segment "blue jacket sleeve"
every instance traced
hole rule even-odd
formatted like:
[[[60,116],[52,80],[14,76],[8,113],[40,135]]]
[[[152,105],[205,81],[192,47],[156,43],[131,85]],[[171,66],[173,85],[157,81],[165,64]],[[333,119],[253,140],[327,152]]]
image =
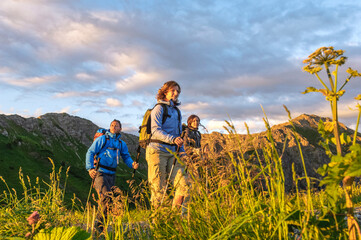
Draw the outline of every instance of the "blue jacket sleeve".
[[[162,141],[166,143],[172,144],[174,142],[175,136],[172,135],[165,132],[162,127],[163,123],[162,124],[163,112],[163,107],[160,105],[156,105],[158,106],[155,106],[151,113],[151,126],[152,138],[155,139]]]
[[[94,156],[99,153],[103,145],[105,144],[106,138],[105,136],[101,136],[96,139],[89,148],[86,154],[86,168],[89,172],[90,169],[95,168],[94,165]]]
[[[123,161],[129,168],[132,168],[133,161],[129,153],[128,148],[126,144],[122,139],[121,142],[121,149],[120,153]]]

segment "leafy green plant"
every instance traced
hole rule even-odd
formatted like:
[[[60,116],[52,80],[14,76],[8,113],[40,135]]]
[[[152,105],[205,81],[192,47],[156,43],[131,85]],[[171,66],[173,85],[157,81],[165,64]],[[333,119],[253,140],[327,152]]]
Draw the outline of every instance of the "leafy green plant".
[[[73,226],[68,228],[62,227],[58,227],[51,229],[43,229],[36,234],[33,239],[36,240],[88,240],[92,239],[91,234],[82,229],[78,227]]]
[[[321,184],[327,185],[326,190],[330,197],[330,201],[331,205],[335,206],[338,200],[337,187],[342,179],[346,198],[346,203],[349,233],[350,239],[356,239],[356,229],[361,234],[356,220],[353,215],[353,204],[351,200],[352,190],[352,184],[355,176],[359,176],[361,172],[357,171],[355,168],[360,167],[360,153],[356,144],[356,136],[355,134],[353,145],[349,147],[345,156],[342,150],[342,144],[346,145],[351,142],[350,137],[344,135],[339,133],[338,110],[338,102],[340,98],[345,92],[344,88],[351,78],[355,78],[361,76],[357,71],[350,68],[346,71],[349,75],[339,89],[338,86],[338,68],[344,64],[347,58],[343,56],[344,50],[336,50],[332,47],[320,47],[306,59],[303,62],[307,64],[303,70],[315,75],[324,88],[320,89],[309,87],[302,93],[317,92],[322,93],[330,103],[333,121],[332,123],[325,124],[321,122],[319,129],[325,140],[322,144],[331,158],[331,163],[320,169],[319,173],[323,175],[327,175]],[[325,68],[329,85],[328,85],[321,79],[318,73]],[[331,141],[336,145],[337,155],[334,155],[330,149],[329,144]],[[333,132],[333,137],[327,132]],[[335,70],[331,73],[332,66]],[[357,122],[359,123],[360,113]]]

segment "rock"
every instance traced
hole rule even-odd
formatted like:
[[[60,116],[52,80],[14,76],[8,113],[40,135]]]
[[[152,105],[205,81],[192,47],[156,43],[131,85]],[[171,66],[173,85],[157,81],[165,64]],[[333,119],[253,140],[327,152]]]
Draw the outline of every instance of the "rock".
[[[52,156],[53,152],[52,146],[58,144],[68,151],[77,153],[76,159],[85,160],[85,153],[78,155],[77,151],[81,148],[86,150],[91,144],[95,133],[99,127],[89,120],[63,113],[48,113],[37,118],[26,118],[16,115],[0,115],[0,133],[8,138],[10,143],[9,148],[11,148],[11,142],[19,146],[26,147],[27,143],[19,136],[27,132],[38,139],[38,144],[44,149],[40,150],[44,152],[49,156]],[[322,178],[316,172],[317,169],[330,161],[324,150],[318,143],[321,139],[320,135],[317,130],[318,124],[321,119],[325,122],[332,120],[314,115],[303,114],[292,120],[297,132],[293,132],[291,124],[288,122],[271,127],[271,133],[278,153],[281,158],[284,173],[286,190],[291,190],[294,186],[292,175],[292,165],[294,165],[295,174],[299,177],[304,177],[305,173],[297,141],[299,141],[306,167],[307,175],[312,178]],[[223,159],[221,163],[228,161],[230,154],[236,158],[242,153],[246,158],[250,158],[256,151],[262,155],[262,148],[270,146],[270,142],[267,137],[269,133],[263,132],[249,135],[235,134],[222,134],[214,131],[212,134],[202,134],[202,147],[208,149],[211,157]],[[132,134],[122,133],[122,138],[126,143],[131,154],[135,157],[138,144],[138,137]],[[353,130],[349,129],[344,125],[340,123],[340,133],[345,132],[349,135],[353,135]],[[305,180],[299,183],[299,187],[305,187]],[[83,161],[78,161],[79,167],[83,167]],[[359,135],[357,140],[361,141],[361,137]],[[31,148],[31,152],[35,151]],[[32,155],[37,156],[33,152]]]
[[[8,137],[8,131],[7,133],[6,129],[3,129],[1,132],[2,135],[6,137]]]
[[[31,133],[35,136],[39,136],[44,139],[40,144],[46,144],[47,146],[51,146],[53,141],[58,140],[63,144],[76,150],[77,149],[76,142],[83,144],[88,147],[92,144],[93,138],[95,133],[99,128],[97,125],[86,119],[75,116],[72,116],[66,113],[48,113],[36,118],[31,117],[27,119],[17,115],[0,115],[0,128],[3,128],[2,135],[7,136],[9,135],[8,131],[13,131],[15,136],[20,127]],[[131,153],[135,154],[138,142],[138,137],[132,134],[122,133],[122,138],[126,143]]]
[[[324,149],[318,145],[321,137],[317,130],[319,121],[329,122],[332,120],[314,115],[303,114],[292,120],[297,132],[294,134],[290,123],[284,123],[271,127],[272,136],[278,153],[282,160],[282,164],[285,180],[285,187],[287,191],[291,190],[294,186],[292,167],[293,164],[295,172],[298,177],[304,177],[305,173],[300,152],[297,142],[298,138],[302,152],[308,177],[321,179],[321,176],[315,171],[320,167],[325,164],[329,163],[330,159],[326,154]],[[267,132],[263,132],[249,135],[232,135],[216,133],[206,134],[202,135],[202,146],[209,146],[213,156],[228,156],[228,152],[239,155],[241,151],[248,158],[255,150],[262,154],[261,148],[271,145],[267,138]],[[340,123],[340,133],[345,132],[349,135],[353,135],[353,130],[349,129],[344,125]],[[306,187],[306,181],[300,181],[299,186],[303,188]],[[360,135],[357,140],[361,141]],[[284,148],[285,143],[286,147]]]

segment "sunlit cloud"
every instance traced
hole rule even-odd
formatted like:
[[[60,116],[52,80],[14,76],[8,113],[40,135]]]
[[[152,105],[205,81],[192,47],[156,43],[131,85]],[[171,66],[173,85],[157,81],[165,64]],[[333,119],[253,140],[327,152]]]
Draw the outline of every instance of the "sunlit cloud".
[[[68,106],[63,108],[59,111],[57,112],[60,113],[67,113],[73,115],[77,114],[81,109],[77,109],[71,110],[72,107],[70,106]]]
[[[38,117],[42,115],[43,113],[42,112],[42,108],[37,108],[34,113],[34,117]]]
[[[116,83],[116,88],[117,90],[122,92],[133,91],[143,87],[147,85],[154,84],[152,83],[159,85],[158,82],[162,79],[164,78],[161,73],[155,72],[136,72],[131,76],[125,78],[125,79],[121,80]]]
[[[71,108],[71,106],[66,106],[68,107],[65,107],[58,112],[60,113],[69,113],[69,112]]]
[[[106,101],[106,105],[110,107],[120,107],[124,105],[117,99],[113,98],[112,98],[107,98]]]
[[[223,130],[224,120],[230,116],[239,130],[244,131],[243,121],[247,122],[252,132],[264,129],[260,104],[264,107],[272,125],[288,119],[281,104],[287,104],[294,118],[305,112],[330,116],[330,110],[323,97],[317,98],[310,94],[305,98],[299,96],[303,90],[318,81],[302,71],[302,61],[316,49],[324,45],[346,50],[347,63],[358,70],[361,61],[359,15],[360,2],[347,0],[340,7],[338,1],[328,1],[318,5],[308,2],[290,3],[286,1],[261,1],[260,5],[250,3],[239,8],[239,2],[230,0],[221,3],[209,2],[205,9],[202,2],[189,1],[179,4],[169,2],[161,4],[132,2],[104,1],[100,3],[68,0],[58,1],[32,0],[24,1],[2,0],[0,6],[0,85],[3,95],[1,102],[11,101],[13,108],[2,105],[2,111],[26,115],[58,111],[59,106],[69,106],[62,109],[68,113],[77,112],[90,117],[93,122],[101,122],[114,114],[114,108],[123,106],[125,126],[131,129],[140,121],[146,108],[153,107],[157,91],[164,81],[175,80],[182,86],[181,105],[184,120],[192,113],[199,115],[204,123],[214,130]],[[343,96],[339,106],[341,120],[353,121],[357,112],[348,110],[355,105]],[[353,96],[359,87],[357,78],[346,91]],[[76,105],[83,108],[74,110]]]
[[[35,86],[48,84],[51,82],[53,82],[58,78],[54,76],[45,76],[43,77],[37,77],[23,78],[3,79],[3,82],[7,82],[6,83],[14,86],[25,87],[27,88],[31,87],[35,87]]]
[[[51,37],[54,42],[61,47],[66,49],[79,48],[79,47],[83,48],[98,42],[101,38],[106,37],[106,30],[99,28],[94,25],[90,23],[68,22],[63,22],[63,25],[58,26],[56,30],[52,33]]]
[[[109,49],[110,53],[109,54],[109,61],[107,65],[106,66],[106,71],[107,71],[113,74],[125,75],[130,75],[139,70],[139,66],[141,65],[143,61],[142,57],[138,52],[131,48],[130,48],[123,51],[125,52],[119,52],[122,50],[114,49]]]
[[[79,73],[75,75],[76,78],[83,81],[93,80],[97,79],[95,77],[89,74],[85,73]]]
[[[131,133],[135,135],[136,135],[140,134],[138,133],[139,129],[136,127],[128,126],[124,126],[124,124],[122,124],[122,132],[129,133]]]
[[[210,107],[210,104],[205,102],[199,102],[195,103],[190,103],[183,105],[182,106],[182,110],[190,112],[195,111],[199,111],[203,109],[207,109],[206,108]]]
[[[93,91],[83,92],[73,91],[70,91],[66,92],[61,92],[54,94],[54,97],[57,98],[63,98],[80,97],[98,97],[106,94],[106,92],[102,91]]]
[[[225,123],[224,121],[214,120],[210,120],[210,122],[209,120],[205,126],[209,132],[211,132],[215,130],[218,130],[223,129],[224,125],[225,127]]]

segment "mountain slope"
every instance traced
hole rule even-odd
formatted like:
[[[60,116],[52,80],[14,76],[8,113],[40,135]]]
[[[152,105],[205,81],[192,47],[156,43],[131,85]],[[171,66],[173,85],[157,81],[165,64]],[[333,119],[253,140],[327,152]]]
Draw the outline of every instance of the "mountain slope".
[[[33,181],[38,176],[42,179],[49,179],[48,175],[52,170],[52,166],[48,158],[52,158],[57,169],[62,168],[63,174],[70,166],[69,177],[66,192],[72,197],[73,193],[82,200],[86,199],[90,183],[90,179],[85,168],[85,155],[88,148],[92,142],[94,134],[99,127],[88,120],[62,113],[49,113],[36,118],[24,118],[17,115],[0,115],[0,174],[6,181],[10,187],[14,187],[18,191],[22,189],[19,183],[19,169],[21,166],[23,174],[29,176]],[[135,156],[135,150],[137,141],[137,137],[133,135],[122,133],[122,138],[127,144],[132,156]],[[125,178],[130,178],[132,170],[126,167],[125,164],[120,164],[121,172],[126,172]],[[126,188],[125,184],[125,179],[118,179],[120,185]],[[4,183],[0,182],[0,188],[5,189]]]
[[[38,177],[48,181],[52,166],[48,158],[52,158],[57,169],[62,168],[63,177],[69,166],[69,177],[66,189],[67,199],[72,198],[74,193],[82,202],[86,200],[91,181],[85,168],[85,154],[93,139],[94,134],[99,127],[88,120],[63,113],[49,113],[36,118],[24,118],[17,115],[0,115],[0,174],[11,188],[16,189],[18,193],[22,193],[22,187],[19,181],[19,169],[33,181]],[[329,162],[329,158],[318,144],[321,138],[317,130],[318,123],[321,118],[324,122],[332,120],[312,115],[304,114],[292,120],[298,133],[294,134],[289,123],[272,126],[271,130],[278,152],[281,157],[285,178],[286,191],[294,187],[292,177],[292,165],[294,165],[295,173],[300,177],[305,176],[299,150],[297,146],[295,136],[299,139],[307,170],[308,176],[316,178],[321,178],[315,171],[322,165]],[[241,151],[247,157],[252,155],[256,151],[260,152],[263,147],[268,145],[267,132],[257,133],[249,135],[231,135],[214,132],[202,135],[202,146],[209,145],[213,156],[224,156],[228,160],[230,152],[237,156]],[[117,174],[117,184],[122,190],[128,191],[126,180],[130,179],[132,170],[121,162]],[[127,144],[133,159],[135,159],[138,140],[136,136],[130,134],[122,133],[122,138]],[[143,152],[140,170],[136,175],[137,180],[146,179],[146,165]],[[341,132],[345,132],[352,136],[354,131],[341,124]],[[4,190],[7,186],[0,180],[0,189]],[[357,140],[361,140],[360,135]]]
[[[296,136],[299,140],[307,171],[309,177],[320,179],[322,177],[315,171],[320,167],[330,161],[323,148],[318,144],[321,139],[318,129],[318,124],[321,119],[324,122],[331,122],[332,120],[328,118],[324,118],[314,115],[303,114],[291,120],[296,128],[296,133],[293,132],[290,122],[277,125],[271,127],[271,131],[278,153],[282,160],[282,165],[284,173],[286,190],[291,190],[294,186],[292,174],[292,165],[294,165],[295,174],[299,177],[304,177],[305,175],[301,157],[296,140]],[[202,141],[202,146],[208,144],[214,155],[220,155],[227,156],[227,153],[232,152],[236,157],[240,152],[240,148],[246,159],[256,151],[262,156],[262,148],[271,144],[267,139],[268,132],[262,132],[249,135],[235,134],[231,136],[227,134],[213,133],[203,136]],[[340,126],[340,133],[345,132],[348,136],[353,136],[354,132],[341,123]],[[305,181],[301,181],[299,184],[300,187],[305,187]],[[361,141],[360,134],[357,141]],[[335,147],[330,149],[336,151]],[[258,164],[257,160],[254,164]]]

